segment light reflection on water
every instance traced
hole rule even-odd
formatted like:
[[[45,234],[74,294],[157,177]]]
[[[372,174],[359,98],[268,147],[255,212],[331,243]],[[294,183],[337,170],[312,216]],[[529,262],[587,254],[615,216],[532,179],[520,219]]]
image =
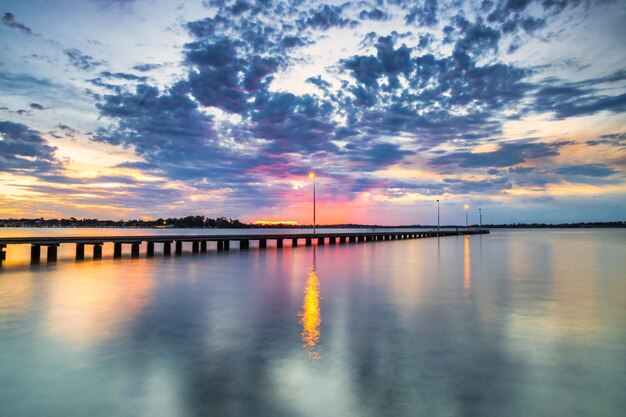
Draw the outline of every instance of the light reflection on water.
[[[626,232],[621,230],[547,231],[494,231],[491,235],[392,241],[331,246],[221,252],[166,258],[70,262],[4,270],[0,276],[0,415],[15,416],[208,416],[559,416],[619,416],[626,405],[622,390],[626,384],[626,276]]]
[[[321,314],[320,309],[320,302],[319,279],[315,267],[316,248],[314,246],[313,251],[314,261],[310,271],[308,273],[308,277],[304,293],[304,299],[301,312],[299,314],[302,327],[302,333],[303,345],[312,359],[320,359],[320,354],[318,345],[320,337]]]

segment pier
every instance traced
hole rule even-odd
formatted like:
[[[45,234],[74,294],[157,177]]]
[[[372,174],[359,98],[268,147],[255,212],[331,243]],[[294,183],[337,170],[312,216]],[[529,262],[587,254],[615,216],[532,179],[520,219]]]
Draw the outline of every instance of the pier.
[[[172,246],[176,255],[181,255],[183,251],[183,243],[191,243],[191,252],[195,254],[207,252],[209,242],[215,242],[217,251],[227,251],[231,249],[231,242],[238,241],[239,250],[249,250],[251,241],[257,241],[259,250],[267,249],[267,241],[274,240],[277,248],[283,248],[285,242],[289,242],[294,248],[302,244],[306,246],[341,245],[368,242],[481,234],[489,234],[489,229],[473,229],[429,231],[377,231],[341,233],[317,233],[275,234],[181,235],[114,236],[94,236],[24,237],[0,238],[0,267],[6,258],[6,245],[30,245],[31,264],[41,263],[42,247],[45,247],[46,263],[57,262],[58,248],[61,244],[73,244],[75,248],[75,260],[80,261],[85,260],[86,247],[90,247],[91,259],[95,260],[102,259],[102,250],[104,243],[113,244],[113,259],[122,258],[122,247],[130,245],[132,258],[139,258],[141,243],[146,243],[145,257],[155,257],[155,245],[162,245],[162,256],[172,256]]]

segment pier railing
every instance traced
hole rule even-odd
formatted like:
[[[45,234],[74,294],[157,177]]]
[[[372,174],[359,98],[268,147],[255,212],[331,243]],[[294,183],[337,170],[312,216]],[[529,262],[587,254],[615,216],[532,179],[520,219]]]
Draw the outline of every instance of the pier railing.
[[[122,245],[131,245],[131,258],[139,258],[141,244],[146,242],[146,257],[153,257],[155,253],[155,244],[162,245],[162,256],[172,256],[172,245],[175,255],[183,254],[183,243],[191,243],[191,253],[207,252],[207,242],[216,242],[217,251],[228,251],[231,247],[231,242],[238,241],[240,250],[246,250],[250,248],[250,241],[258,241],[258,249],[266,249],[268,240],[275,240],[277,248],[282,248],[285,241],[289,241],[292,247],[297,247],[303,240],[305,246],[311,246],[314,242],[319,246],[351,243],[452,236],[482,234],[490,233],[488,229],[476,228],[460,228],[456,230],[424,231],[370,231],[331,233],[261,234],[187,235],[108,236],[87,236],[27,237],[0,238],[0,267],[6,258],[6,245],[31,245],[31,263],[36,264],[41,261],[42,247],[46,247],[46,262],[57,262],[58,248],[61,244],[75,244],[75,260],[85,260],[85,246],[92,246],[92,260],[102,259],[102,248],[105,243],[113,243],[113,258],[122,258]]]

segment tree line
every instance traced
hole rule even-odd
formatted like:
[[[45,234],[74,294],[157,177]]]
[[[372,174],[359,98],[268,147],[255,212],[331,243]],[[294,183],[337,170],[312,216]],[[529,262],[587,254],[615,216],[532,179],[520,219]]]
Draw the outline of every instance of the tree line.
[[[0,219],[0,227],[91,227],[146,228],[237,228],[249,227],[238,220],[224,217],[212,218],[197,215],[177,218],[161,218],[154,220],[145,220],[141,219],[129,220],[104,220],[83,218],[79,219],[73,217],[66,219],[46,219],[42,218],[30,219]]]

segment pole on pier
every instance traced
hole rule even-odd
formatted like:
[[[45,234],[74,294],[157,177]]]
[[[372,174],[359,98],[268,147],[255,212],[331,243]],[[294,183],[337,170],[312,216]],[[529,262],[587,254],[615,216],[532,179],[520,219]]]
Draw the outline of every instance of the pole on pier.
[[[276,241],[277,248],[283,248],[283,239],[279,238]]]
[[[465,205],[464,205],[466,217],[466,229],[468,229],[468,210],[469,206],[467,204]]]
[[[199,241],[193,241],[192,244],[192,253],[197,254],[199,251]]]
[[[175,244],[175,254],[177,255],[181,255],[182,253],[182,241],[176,241]]]
[[[166,256],[170,256],[171,254],[171,242],[163,242],[163,255]]]
[[[5,249],[6,245],[4,244],[0,244],[0,267],[1,267],[4,260],[6,260],[6,254]]]
[[[292,247],[294,247],[294,248],[298,246],[298,239],[296,238],[292,238]]]
[[[315,193],[316,179],[316,175],[315,171],[311,171],[309,172],[309,176],[313,181],[313,233],[315,236],[316,232],[316,197]]]
[[[305,240],[305,246],[311,246],[312,242],[310,237],[307,237]]]
[[[482,215],[481,208],[479,208],[479,221],[480,227],[482,230]]]
[[[440,229],[440,201],[441,200],[437,199],[437,229],[438,233]]]
[[[224,241],[224,245],[223,247],[225,251],[228,251],[230,248],[230,240],[226,240]]]
[[[202,240],[200,243],[200,251],[203,253],[207,252],[207,242],[206,240]]]

